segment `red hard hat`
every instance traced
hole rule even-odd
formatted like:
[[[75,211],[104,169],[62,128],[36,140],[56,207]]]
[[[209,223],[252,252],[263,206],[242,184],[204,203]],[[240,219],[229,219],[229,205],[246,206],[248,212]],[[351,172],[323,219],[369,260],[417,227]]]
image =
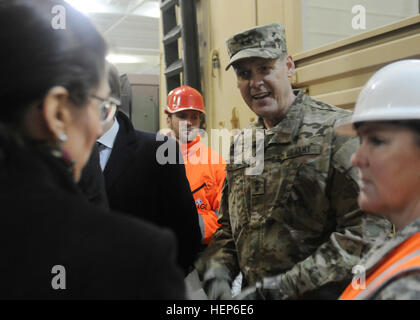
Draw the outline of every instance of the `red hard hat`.
[[[173,90],[168,94],[167,103],[164,113],[170,114],[182,111],[190,110],[194,110],[199,111],[205,114],[205,110],[202,95],[195,89],[189,86],[181,86]]]

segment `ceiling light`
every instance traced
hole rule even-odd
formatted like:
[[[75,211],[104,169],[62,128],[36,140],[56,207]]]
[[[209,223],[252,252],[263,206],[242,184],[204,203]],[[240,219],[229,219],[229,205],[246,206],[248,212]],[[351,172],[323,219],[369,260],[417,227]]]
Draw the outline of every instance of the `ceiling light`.
[[[90,1],[84,0],[64,0],[77,10],[81,12],[86,15],[87,15],[91,13],[105,13],[109,11],[109,9],[97,0],[88,0]]]
[[[141,5],[139,9],[133,12],[133,14],[138,15],[150,17],[155,18],[159,18],[160,16],[160,6],[158,1],[148,1]]]

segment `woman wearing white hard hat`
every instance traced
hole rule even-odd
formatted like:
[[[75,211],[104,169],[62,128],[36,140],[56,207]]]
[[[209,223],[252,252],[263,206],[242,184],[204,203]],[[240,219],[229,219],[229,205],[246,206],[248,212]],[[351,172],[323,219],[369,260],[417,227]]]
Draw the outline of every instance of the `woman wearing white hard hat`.
[[[361,92],[356,104],[355,111],[350,121],[337,125],[336,130],[344,134],[358,134],[361,144],[357,152],[351,157],[352,164],[359,169],[360,189],[358,200],[360,206],[363,210],[384,216],[394,223],[397,230],[395,236],[371,250],[361,262],[358,269],[367,271],[357,277],[362,280],[350,284],[340,297],[344,300],[389,299],[420,299],[420,60],[403,60],[389,65],[381,69],[370,79]]]

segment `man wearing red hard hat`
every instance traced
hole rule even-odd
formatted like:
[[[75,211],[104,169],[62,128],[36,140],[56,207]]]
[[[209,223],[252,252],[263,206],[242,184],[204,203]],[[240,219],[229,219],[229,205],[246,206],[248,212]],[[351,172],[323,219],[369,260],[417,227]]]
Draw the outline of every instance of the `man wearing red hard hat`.
[[[202,95],[194,88],[187,86],[182,86],[171,91],[168,96],[165,112],[168,116],[167,121],[168,126],[172,131],[172,135],[179,143],[183,156],[187,177],[192,191],[199,216],[200,225],[202,229],[203,243],[208,244],[211,240],[213,235],[220,225],[217,223],[217,219],[221,196],[222,189],[225,178],[225,162],[220,155],[202,143],[199,133],[200,124],[205,114],[205,110]]]

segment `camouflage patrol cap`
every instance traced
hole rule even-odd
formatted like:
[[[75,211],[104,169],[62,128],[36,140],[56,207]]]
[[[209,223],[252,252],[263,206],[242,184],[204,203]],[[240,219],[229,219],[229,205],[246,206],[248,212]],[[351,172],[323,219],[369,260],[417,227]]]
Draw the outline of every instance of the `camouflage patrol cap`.
[[[226,43],[230,59],[229,63],[226,69],[227,71],[234,62],[245,58],[258,57],[269,59],[274,59],[280,57],[281,53],[287,52],[286,44],[285,31],[283,24],[275,23],[256,27],[244,31],[233,36],[226,41]]]

